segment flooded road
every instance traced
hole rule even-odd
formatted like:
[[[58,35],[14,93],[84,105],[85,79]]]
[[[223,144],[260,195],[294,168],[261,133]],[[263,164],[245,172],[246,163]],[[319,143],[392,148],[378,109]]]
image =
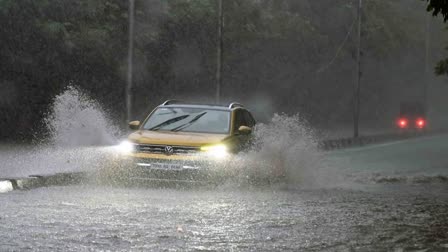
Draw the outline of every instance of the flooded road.
[[[323,153],[319,155],[321,168],[303,162],[294,155],[288,155],[281,158],[302,172],[300,179],[292,179],[289,183],[260,186],[230,182],[215,186],[184,189],[169,188],[108,186],[86,183],[81,185],[44,187],[28,190],[16,190],[0,194],[0,251],[49,251],[53,250],[74,251],[288,251],[448,251],[448,139],[446,135],[408,140]],[[75,153],[68,150],[42,149],[24,156],[9,147],[2,149],[0,157],[2,161],[1,172],[3,176],[22,176],[37,172],[92,171],[104,159],[89,149],[82,149]],[[315,183],[306,183],[309,179]]]
[[[55,250],[74,251],[97,250],[126,251],[130,250],[179,251],[240,251],[270,251],[274,250],[297,251],[412,251],[416,250],[443,251],[448,250],[448,191],[445,185],[431,186],[394,186],[366,191],[343,189],[242,188],[238,189],[220,188],[197,190],[187,190],[95,187],[87,186],[42,188],[29,191],[16,191],[0,195],[0,238],[2,250]]]

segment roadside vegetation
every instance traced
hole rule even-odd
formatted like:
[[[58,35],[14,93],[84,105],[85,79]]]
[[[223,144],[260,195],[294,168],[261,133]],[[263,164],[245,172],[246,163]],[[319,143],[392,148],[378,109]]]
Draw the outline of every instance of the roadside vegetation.
[[[224,20],[223,101],[239,100],[260,108],[266,113],[281,111],[292,113],[300,112],[314,125],[351,122],[352,90],[356,66],[356,15],[357,1],[337,0],[304,1],[290,0],[224,0]],[[128,2],[115,0],[0,0],[0,115],[1,138],[27,139],[38,132],[54,96],[70,84],[80,87],[96,99],[121,123],[125,118],[125,88],[128,40]],[[168,98],[192,99],[209,96],[209,102],[213,101],[215,89],[217,18],[217,0],[136,0],[133,104],[135,117],[141,116],[153,106]],[[399,101],[397,95],[412,96],[420,93],[424,70],[425,14],[423,1],[396,0],[392,1],[371,0],[365,2],[363,18],[362,42],[363,54],[362,121],[377,120]],[[436,54],[441,54],[447,36],[443,33],[432,38],[431,50]],[[442,30],[442,22],[434,21],[434,31]]]

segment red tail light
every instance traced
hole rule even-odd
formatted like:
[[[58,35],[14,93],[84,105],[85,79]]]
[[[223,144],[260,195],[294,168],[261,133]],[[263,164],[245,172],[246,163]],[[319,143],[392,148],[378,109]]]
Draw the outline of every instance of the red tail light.
[[[426,123],[424,119],[419,118],[419,119],[416,120],[416,127],[418,128],[422,128],[424,127]]]
[[[397,123],[400,128],[406,128],[408,125],[408,120],[404,118],[402,118],[398,120],[398,123]]]

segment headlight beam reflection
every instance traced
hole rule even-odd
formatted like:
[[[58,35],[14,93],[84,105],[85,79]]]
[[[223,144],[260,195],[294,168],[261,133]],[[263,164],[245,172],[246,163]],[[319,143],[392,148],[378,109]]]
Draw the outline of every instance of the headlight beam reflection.
[[[205,146],[201,147],[201,151],[204,151],[205,154],[218,159],[222,159],[228,156],[228,147],[222,144],[218,144],[220,145]]]
[[[135,144],[129,141],[124,141],[119,144],[120,145],[115,146],[115,149],[119,152],[125,154],[127,154],[133,152],[135,149]]]

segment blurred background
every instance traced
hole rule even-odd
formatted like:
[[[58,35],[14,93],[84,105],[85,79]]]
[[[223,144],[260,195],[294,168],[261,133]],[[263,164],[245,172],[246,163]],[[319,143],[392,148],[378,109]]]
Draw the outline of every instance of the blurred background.
[[[218,0],[135,0],[134,17],[130,16],[129,2],[114,0],[0,0],[0,140],[28,140],[45,133],[44,119],[51,108],[54,97],[70,86],[78,87],[101,104],[111,119],[121,126],[126,124],[126,93],[129,49],[132,43],[132,60],[131,117],[140,120],[155,106],[168,99],[177,99],[210,103],[215,102],[218,29]],[[246,104],[260,121],[268,120],[275,113],[299,114],[318,130],[351,132],[353,116],[353,89],[357,76],[357,0],[225,0],[223,4],[223,47],[221,102],[239,101]],[[425,11],[426,1],[412,0],[364,0],[362,15],[361,44],[361,105],[360,116],[361,134],[392,129],[402,101],[422,101],[427,87],[428,117],[432,128],[448,127],[448,82],[446,76],[436,76],[435,72],[438,62],[447,56],[448,33],[441,17],[433,18]],[[128,39],[130,23],[134,26],[133,40]]]

